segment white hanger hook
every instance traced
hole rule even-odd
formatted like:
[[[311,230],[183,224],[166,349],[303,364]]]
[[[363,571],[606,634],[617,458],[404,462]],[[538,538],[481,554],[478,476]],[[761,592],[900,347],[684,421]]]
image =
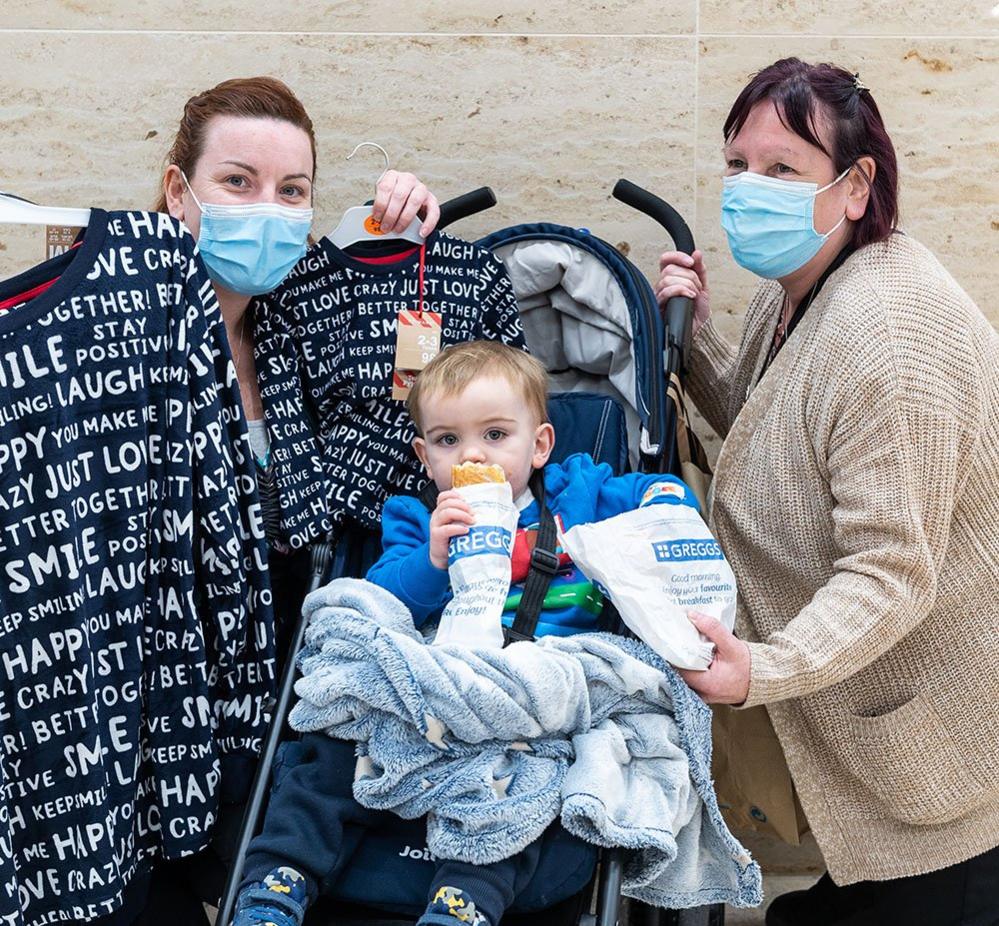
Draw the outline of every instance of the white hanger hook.
[[[371,141],[366,141],[358,144],[350,154],[346,156],[347,161],[353,158],[362,147],[372,147],[378,150],[381,154],[384,160],[385,166],[376,183],[380,182],[385,173],[390,169],[390,160],[386,150],[380,145]]]

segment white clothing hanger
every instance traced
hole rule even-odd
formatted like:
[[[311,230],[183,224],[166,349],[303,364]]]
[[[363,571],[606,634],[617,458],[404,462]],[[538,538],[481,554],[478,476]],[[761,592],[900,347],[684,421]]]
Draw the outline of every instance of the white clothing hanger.
[[[402,232],[383,232],[372,219],[371,206],[357,206],[347,209],[334,230],[326,236],[337,247],[343,249],[363,241],[381,241],[397,239],[406,240],[422,245],[426,239],[418,233],[423,222],[416,216]],[[369,146],[378,149],[384,158],[385,166],[379,180],[389,168],[389,159],[384,147],[372,142],[362,142],[346,157],[349,161],[362,147]]]
[[[91,209],[83,209],[42,206],[0,190],[0,224],[43,224],[59,226],[86,227],[89,222]]]

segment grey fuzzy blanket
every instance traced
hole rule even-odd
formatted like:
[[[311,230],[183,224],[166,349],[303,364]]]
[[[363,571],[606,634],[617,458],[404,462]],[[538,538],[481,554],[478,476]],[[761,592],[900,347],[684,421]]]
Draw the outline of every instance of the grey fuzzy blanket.
[[[717,902],[753,907],[762,900],[760,869],[722,821],[710,776],[711,720],[710,710],[650,648],[639,641],[607,634],[584,634],[486,650],[428,646],[404,605],[383,589],[361,580],[339,579],[307,597],[304,608],[309,622],[291,724],[298,731],[319,731],[358,743],[359,761],[353,794],[363,806],[389,810],[406,819],[427,815],[429,849],[437,856],[482,864],[509,857],[530,844],[559,816],[566,829],[595,844],[628,848],[624,893],[650,904],[677,909]]]

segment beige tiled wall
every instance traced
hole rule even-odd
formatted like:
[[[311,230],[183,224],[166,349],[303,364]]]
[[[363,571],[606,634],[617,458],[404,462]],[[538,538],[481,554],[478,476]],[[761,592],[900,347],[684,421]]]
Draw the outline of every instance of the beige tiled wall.
[[[861,73],[881,107],[900,156],[904,228],[932,248],[993,321],[999,324],[999,9],[993,0],[942,3],[937,0],[537,0],[301,0],[265,4],[255,0],[146,0],[4,0],[0,6],[0,58],[5,64],[0,103],[0,187],[49,204],[137,207],[152,205],[168,144],[186,97],[229,76],[269,73],[284,78],[303,99],[319,130],[318,231],[332,226],[343,207],[367,197],[379,163],[372,154],[345,164],[343,157],[362,139],[378,140],[390,150],[395,166],[420,173],[443,199],[487,183],[500,198],[500,206],[455,228],[469,237],[518,221],[546,220],[588,227],[614,244],[627,244],[631,258],[651,276],[665,242],[652,223],[609,197],[614,180],[623,175],[668,198],[687,218],[708,255],[714,303],[725,329],[735,336],[754,280],[733,264],[718,225],[721,126],[728,106],[752,71],[784,55],[835,61]],[[43,250],[38,230],[0,227],[0,274],[37,261]]]

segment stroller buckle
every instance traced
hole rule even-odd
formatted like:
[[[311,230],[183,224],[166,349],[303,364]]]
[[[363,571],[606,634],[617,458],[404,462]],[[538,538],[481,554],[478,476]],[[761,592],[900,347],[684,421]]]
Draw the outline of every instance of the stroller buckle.
[[[532,643],[535,639],[534,635],[525,634],[518,631],[511,627],[503,626],[503,632],[504,642],[503,644],[504,648],[512,643],[528,641]]]
[[[535,547],[532,551],[530,560],[531,568],[534,568],[547,575],[554,576],[558,570],[559,562],[559,556],[555,553],[551,551]]]

